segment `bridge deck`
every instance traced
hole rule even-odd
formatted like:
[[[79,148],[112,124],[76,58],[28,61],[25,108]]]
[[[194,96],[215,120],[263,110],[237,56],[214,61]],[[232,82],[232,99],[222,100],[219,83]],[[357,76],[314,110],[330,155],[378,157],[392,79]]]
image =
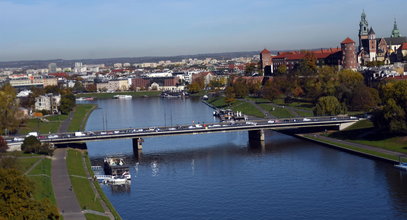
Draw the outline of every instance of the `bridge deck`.
[[[201,125],[197,124],[193,125],[181,125],[174,127],[135,128],[120,129],[105,131],[88,131],[75,135],[75,133],[66,133],[50,134],[47,136],[39,136],[40,141],[58,144],[77,143],[110,139],[140,138],[164,136],[196,134],[215,133],[228,132],[245,131],[265,129],[270,129],[274,130],[310,127],[333,126],[337,126],[343,123],[355,123],[358,119],[354,117],[314,117],[312,118],[302,118],[278,119],[266,121],[266,120],[247,121],[227,122],[223,122]],[[5,139],[10,143],[19,142],[25,137],[17,137],[18,141],[13,141],[13,139]]]

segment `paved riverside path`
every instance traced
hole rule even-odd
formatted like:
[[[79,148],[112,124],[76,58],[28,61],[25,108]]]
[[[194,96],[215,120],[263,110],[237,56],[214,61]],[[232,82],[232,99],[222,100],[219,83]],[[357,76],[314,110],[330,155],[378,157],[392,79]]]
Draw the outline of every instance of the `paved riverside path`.
[[[67,132],[70,124],[74,115],[74,111],[71,111],[68,116],[68,118],[64,120],[61,124],[59,129],[58,132]]]
[[[381,148],[367,145],[357,143],[349,142],[344,140],[333,138],[328,137],[317,134],[313,134],[314,137],[322,140],[329,141],[334,143],[343,144],[354,147],[373,151],[390,155],[398,157],[400,156],[403,157],[407,157],[407,154],[402,153]]]
[[[72,190],[71,183],[67,168],[66,159],[67,153],[67,149],[55,149],[54,154],[52,160],[52,167],[51,171],[52,177],[52,184],[56,198],[57,206],[62,214],[64,219],[64,220],[75,219],[81,219],[86,220],[75,194]]]

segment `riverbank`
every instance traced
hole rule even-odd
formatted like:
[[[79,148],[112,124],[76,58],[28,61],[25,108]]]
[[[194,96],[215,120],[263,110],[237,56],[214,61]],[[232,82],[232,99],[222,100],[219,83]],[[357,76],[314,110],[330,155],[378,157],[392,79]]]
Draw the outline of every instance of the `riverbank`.
[[[125,91],[127,92],[122,92],[106,93],[108,92],[100,93],[82,93],[74,95],[78,98],[82,98],[81,97],[87,98],[92,97],[98,99],[110,99],[114,97],[116,95],[131,95],[133,98],[138,97],[156,97],[160,96],[161,92],[159,91]]]
[[[116,211],[101,189],[98,182],[93,178],[93,173],[90,168],[90,162],[86,152],[80,150],[68,149],[67,160],[68,171],[72,185],[72,188],[75,193],[77,199],[83,212],[84,212],[87,219],[121,219],[120,215]]]

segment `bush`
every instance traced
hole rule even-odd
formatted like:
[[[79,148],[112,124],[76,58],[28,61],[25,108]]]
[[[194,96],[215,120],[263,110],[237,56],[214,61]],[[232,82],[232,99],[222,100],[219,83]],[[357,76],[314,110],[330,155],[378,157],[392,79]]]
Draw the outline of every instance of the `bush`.
[[[35,136],[28,136],[30,137],[26,137],[21,146],[21,150],[25,153],[34,153],[39,154],[52,155],[53,151],[50,146],[50,144],[46,143],[42,144]]]

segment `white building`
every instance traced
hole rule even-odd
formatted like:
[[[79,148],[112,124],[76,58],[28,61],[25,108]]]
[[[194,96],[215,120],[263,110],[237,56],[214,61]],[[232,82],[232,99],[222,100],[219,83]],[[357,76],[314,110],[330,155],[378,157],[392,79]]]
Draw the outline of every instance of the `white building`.
[[[50,112],[53,114],[57,114],[59,111],[58,107],[60,106],[61,96],[59,95],[54,96],[53,94],[45,94],[47,95],[42,95],[36,98],[35,101],[35,109],[36,111],[40,111],[45,110]]]

